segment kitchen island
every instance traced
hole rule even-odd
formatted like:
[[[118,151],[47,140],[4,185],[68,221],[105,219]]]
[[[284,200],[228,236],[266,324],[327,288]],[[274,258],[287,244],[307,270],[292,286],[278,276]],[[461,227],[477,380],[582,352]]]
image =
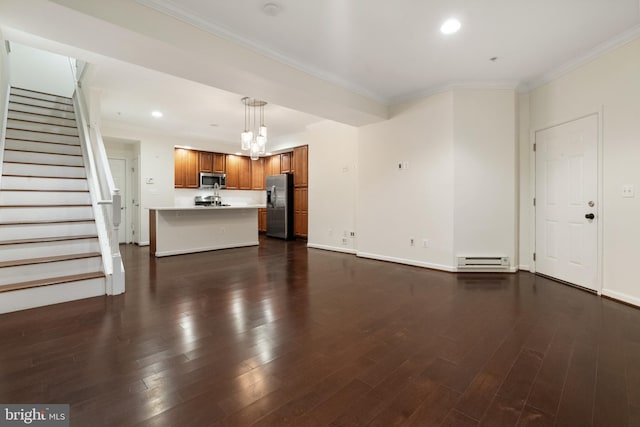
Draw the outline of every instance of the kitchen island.
[[[266,207],[262,205],[241,205],[239,206],[228,206],[208,207],[204,206],[182,207],[158,207],[149,209],[150,253],[158,257],[198,252],[239,247],[258,245],[258,209]]]

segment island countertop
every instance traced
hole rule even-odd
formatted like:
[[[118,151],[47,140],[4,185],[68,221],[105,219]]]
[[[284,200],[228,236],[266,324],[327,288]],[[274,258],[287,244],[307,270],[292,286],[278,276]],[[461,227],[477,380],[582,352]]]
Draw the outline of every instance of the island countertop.
[[[230,206],[200,206],[170,207],[155,207],[149,208],[150,253],[157,257],[258,245],[258,210],[266,205],[257,204],[237,205]]]

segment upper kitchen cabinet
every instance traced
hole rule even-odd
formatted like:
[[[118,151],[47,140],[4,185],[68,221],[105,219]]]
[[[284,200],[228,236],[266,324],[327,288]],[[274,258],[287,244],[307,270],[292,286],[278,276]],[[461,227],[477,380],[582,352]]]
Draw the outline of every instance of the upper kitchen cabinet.
[[[180,148],[174,148],[174,184],[175,188],[198,188],[199,184],[198,167],[199,169],[199,159],[198,152],[196,151]]]
[[[265,190],[265,158],[258,158],[260,159],[251,161],[251,190]]]
[[[204,152],[200,151],[202,152],[198,152],[199,156],[199,171],[202,172],[207,172],[212,173],[213,171],[213,161],[214,153],[208,152]]]
[[[266,158],[265,167],[265,176],[276,175],[281,173],[281,155],[274,155]]]
[[[308,146],[304,146],[296,147],[293,152],[293,160],[294,182],[294,187],[308,187]]]
[[[286,152],[288,153],[284,153],[280,154],[280,172],[278,173],[290,173],[293,171],[292,168],[292,153],[290,152]]]
[[[212,153],[213,155],[213,168],[212,172],[215,173],[226,173],[226,158],[225,154],[217,153]]]
[[[226,189],[245,190],[249,190],[252,188],[251,161],[249,157],[232,155],[226,155]]]

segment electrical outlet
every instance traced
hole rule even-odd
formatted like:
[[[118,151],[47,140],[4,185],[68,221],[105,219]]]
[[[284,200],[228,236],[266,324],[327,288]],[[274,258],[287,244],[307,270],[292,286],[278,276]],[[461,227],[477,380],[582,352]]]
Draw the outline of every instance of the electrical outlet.
[[[354,231],[350,231],[349,234],[349,236],[353,238],[355,237],[355,233]]]
[[[429,240],[424,238],[422,240],[422,247],[424,248],[428,248],[429,246]]]
[[[627,198],[633,198],[634,196],[634,186],[629,184],[625,184],[627,185],[623,185],[622,190],[622,197]]]
[[[397,164],[398,166],[398,170],[402,170],[403,168],[403,162],[399,161]]]
[[[342,238],[342,243],[343,245],[347,245],[348,243],[348,239],[346,238]]]
[[[411,237],[409,240],[410,247],[411,246],[415,246],[415,239]]]

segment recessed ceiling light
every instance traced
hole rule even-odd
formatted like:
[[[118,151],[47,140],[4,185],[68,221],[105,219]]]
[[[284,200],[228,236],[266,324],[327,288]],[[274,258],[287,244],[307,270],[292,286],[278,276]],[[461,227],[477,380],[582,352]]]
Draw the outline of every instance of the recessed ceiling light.
[[[219,127],[219,124],[215,123],[212,123],[208,125],[211,127]]]
[[[153,111],[151,114],[153,117],[160,118],[163,116],[163,113],[159,111]]]
[[[458,32],[461,27],[461,22],[454,18],[452,18],[447,20],[441,25],[440,31],[444,34],[452,34]]]
[[[494,62],[498,60],[499,58],[496,56],[493,57],[492,58],[491,56],[490,61]]]

